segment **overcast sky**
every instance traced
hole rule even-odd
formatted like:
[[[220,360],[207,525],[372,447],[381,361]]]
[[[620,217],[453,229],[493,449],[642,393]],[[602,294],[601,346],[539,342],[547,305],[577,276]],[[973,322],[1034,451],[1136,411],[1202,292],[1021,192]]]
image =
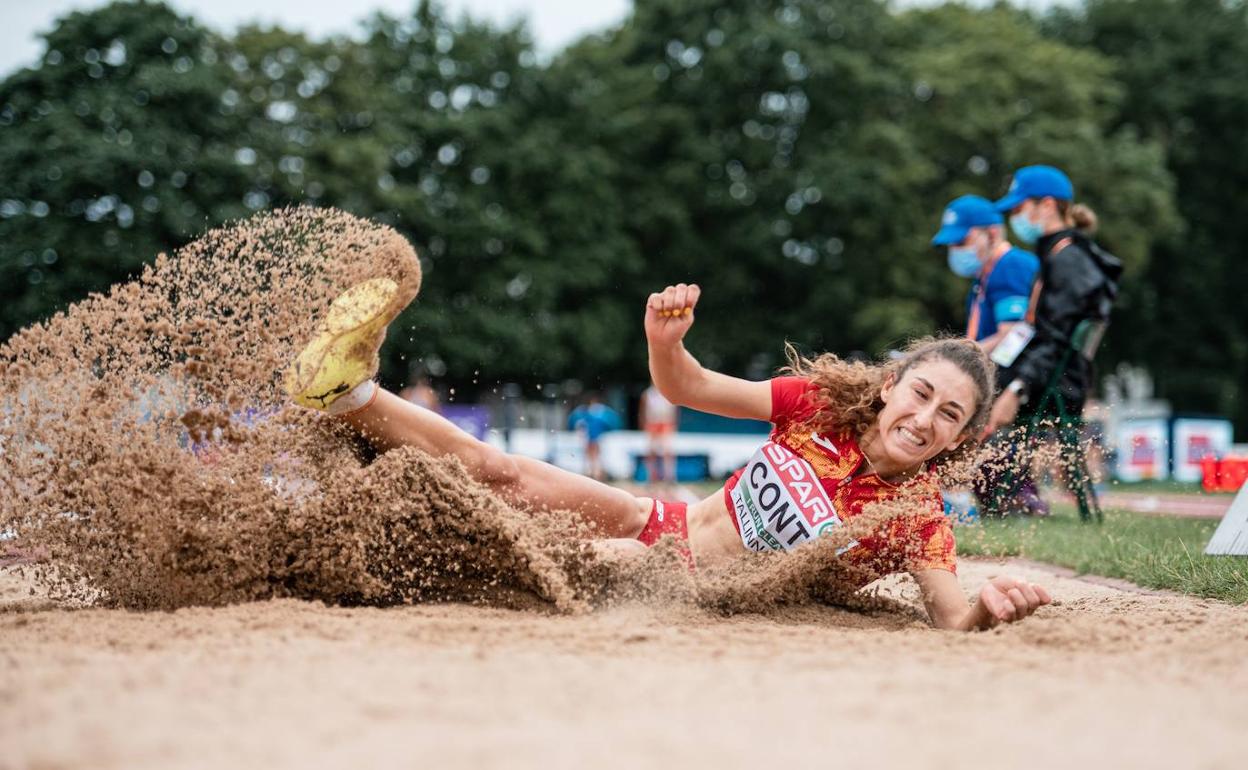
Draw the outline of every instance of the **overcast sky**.
[[[409,14],[418,0],[211,0],[165,0],[169,5],[220,31],[230,31],[245,23],[258,22],[300,30],[315,38],[359,31],[359,22],[379,10],[396,16]],[[633,0],[440,0],[454,14],[466,13],[502,23],[527,16],[541,53],[550,55],[586,33],[601,31],[624,20]],[[73,10],[87,10],[106,5],[110,0],[0,0],[0,78],[37,60],[42,50],[37,35],[50,29],[57,18]],[[1073,0],[1014,0],[1016,5],[1044,6]],[[894,0],[900,6],[931,5],[943,0]],[[993,0],[967,0],[974,5],[988,4]]]
[[[360,21],[380,10],[392,15],[406,15],[415,7],[417,0],[225,0],[165,0],[169,5],[211,27],[225,32],[248,22],[261,22],[303,31],[314,37],[358,31]],[[504,22],[526,15],[542,53],[553,53],[584,34],[605,29],[623,20],[631,5],[631,0],[442,0],[442,4],[456,15],[466,12],[475,17]],[[22,66],[32,65],[43,51],[36,35],[50,29],[57,18],[71,11],[97,8],[107,4],[109,0],[0,0],[0,78]]]

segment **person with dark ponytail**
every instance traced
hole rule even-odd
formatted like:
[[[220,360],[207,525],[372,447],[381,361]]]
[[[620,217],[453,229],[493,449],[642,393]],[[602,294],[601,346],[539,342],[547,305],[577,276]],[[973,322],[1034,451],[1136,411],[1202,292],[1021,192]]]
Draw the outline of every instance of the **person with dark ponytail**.
[[[1065,173],[1051,166],[1038,165],[1021,168],[1015,173],[1007,194],[995,204],[998,210],[1009,215],[1010,226],[1023,243],[1033,244],[1040,261],[1040,271],[1032,292],[1025,324],[1019,324],[1011,341],[1003,341],[994,352],[994,361],[1005,370],[1002,379],[1007,385],[995,401],[989,420],[988,433],[1014,422],[1022,408],[1040,397],[1056,370],[1077,326],[1084,320],[1107,320],[1117,292],[1123,265],[1118,258],[1099,247],[1092,238],[1099,222],[1089,207],[1074,202],[1074,187]],[[1093,383],[1092,363],[1081,356],[1072,356],[1059,384],[1064,398],[1072,411],[1079,412]]]

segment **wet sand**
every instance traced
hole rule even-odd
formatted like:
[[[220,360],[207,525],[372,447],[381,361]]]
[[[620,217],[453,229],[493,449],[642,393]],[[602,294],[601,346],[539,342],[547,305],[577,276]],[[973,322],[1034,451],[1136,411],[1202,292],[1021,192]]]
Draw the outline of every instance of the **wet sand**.
[[[166,612],[66,608],[35,596],[11,568],[0,573],[0,768],[341,767],[634,767],[638,766],[759,767],[781,762],[828,765],[999,767],[1242,767],[1248,741],[1242,719],[1248,704],[1248,609],[1197,599],[1131,593],[1014,564],[1007,571],[1050,585],[1060,603],[1022,624],[972,636],[934,631],[905,613],[859,614],[816,604],[762,614],[725,616],[688,606],[632,605],[575,615],[451,604],[347,609],[291,599]],[[960,571],[968,592],[1004,567],[967,560]],[[889,587],[891,594],[913,601],[913,587],[902,581]]]

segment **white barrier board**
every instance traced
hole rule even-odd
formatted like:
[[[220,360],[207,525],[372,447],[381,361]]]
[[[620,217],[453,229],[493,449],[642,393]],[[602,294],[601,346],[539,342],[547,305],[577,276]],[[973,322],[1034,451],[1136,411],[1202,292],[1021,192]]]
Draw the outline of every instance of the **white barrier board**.
[[[1248,482],[1241,488],[1208,544],[1204,553],[1208,555],[1227,555],[1248,556]]]
[[[1169,427],[1167,419],[1125,419],[1119,424],[1115,439],[1118,460],[1114,475],[1120,480],[1129,482],[1164,479],[1168,477],[1170,460]]]
[[[1200,482],[1203,476],[1202,459],[1208,456],[1225,456],[1231,448],[1233,434],[1232,423],[1228,420],[1200,419],[1181,418],[1173,421],[1173,476],[1176,480],[1188,482]]]
[[[707,453],[712,477],[718,479],[743,467],[754,453],[767,439],[767,434],[721,434],[676,432],[671,438],[675,454]],[[584,438],[573,431],[548,431],[532,429],[514,429],[510,452],[544,460],[577,473],[585,473]],[[649,439],[642,431],[617,430],[604,434],[601,443],[601,459],[604,470],[612,478],[631,479],[633,472],[632,455],[648,453]],[[500,431],[492,429],[486,437],[488,442],[502,449],[507,448]]]

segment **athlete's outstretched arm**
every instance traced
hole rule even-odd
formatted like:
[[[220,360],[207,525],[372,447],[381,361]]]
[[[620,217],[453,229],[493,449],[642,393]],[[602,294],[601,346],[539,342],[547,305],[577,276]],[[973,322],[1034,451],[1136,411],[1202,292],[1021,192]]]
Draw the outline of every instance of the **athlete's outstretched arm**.
[[[706,369],[684,348],[683,339],[694,321],[694,310],[700,296],[700,288],[695,284],[679,284],[650,295],[645,310],[645,328],[648,344],[650,373],[655,384],[666,398],[674,404],[724,416],[768,421],[773,413],[770,382],[754,382],[726,375]]]
[[[1040,606],[1051,603],[1052,599],[1043,587],[1010,577],[1000,576],[992,578],[982,587],[974,605],[968,603],[953,572],[939,569],[927,569],[912,573],[920,587],[925,605],[933,624],[939,628],[967,631],[988,629],[1002,622],[1015,622],[1029,616]]]

